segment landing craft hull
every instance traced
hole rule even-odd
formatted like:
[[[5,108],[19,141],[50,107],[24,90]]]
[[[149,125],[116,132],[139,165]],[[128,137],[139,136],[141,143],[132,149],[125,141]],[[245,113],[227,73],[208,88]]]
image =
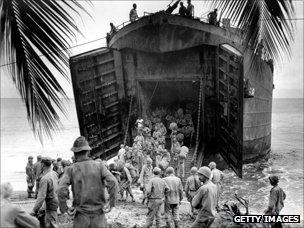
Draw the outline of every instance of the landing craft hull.
[[[242,163],[254,160],[270,152],[271,145],[271,129],[272,79],[272,71],[270,65],[261,60],[261,71],[257,69],[255,73],[249,73],[249,54],[245,53],[239,30],[230,28],[224,29],[183,17],[165,14],[162,12],[143,18],[120,29],[111,39],[108,48],[97,49],[71,58],[70,63],[74,92],[81,134],[86,136],[94,148],[93,154],[107,158],[116,155],[120,144],[127,140],[131,143],[133,124],[138,116],[144,117],[155,107],[169,107],[174,104],[186,107],[186,103],[192,102],[197,108],[192,114],[198,134],[199,151],[206,143],[219,145],[218,150],[239,176],[242,176]],[[251,98],[244,98],[244,80],[249,79],[251,86],[255,88],[255,95]]]

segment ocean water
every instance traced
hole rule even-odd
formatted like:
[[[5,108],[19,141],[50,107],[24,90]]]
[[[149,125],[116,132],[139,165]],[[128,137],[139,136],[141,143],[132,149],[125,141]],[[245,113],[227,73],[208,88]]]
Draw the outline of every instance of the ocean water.
[[[280,186],[283,188],[287,195],[284,208],[282,213],[287,214],[300,214],[303,220],[303,108],[303,99],[274,99],[273,103],[272,126],[272,152],[268,158],[252,164],[248,164],[244,166],[244,178],[240,179],[230,170],[225,170],[226,178],[224,182],[224,191],[222,197],[226,200],[233,200],[233,193],[237,193],[245,198],[249,200],[249,206],[252,213],[257,213],[261,214],[267,206],[269,194],[271,187],[268,181],[268,176],[272,174],[276,174],[280,176]],[[62,117],[62,128],[54,135],[52,140],[48,139],[44,140],[43,145],[34,136],[27,121],[25,109],[20,99],[1,99],[1,182],[7,181],[11,182],[15,190],[26,190],[25,171],[28,156],[47,155],[54,158],[61,157],[64,159],[70,159],[72,155],[71,148],[74,140],[79,134],[78,124],[74,100],[65,101],[68,117]]]

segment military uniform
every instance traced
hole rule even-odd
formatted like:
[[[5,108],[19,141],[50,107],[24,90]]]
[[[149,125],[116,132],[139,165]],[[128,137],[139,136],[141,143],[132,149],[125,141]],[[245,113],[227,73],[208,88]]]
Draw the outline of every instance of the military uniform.
[[[197,175],[191,175],[191,176],[187,178],[185,186],[185,194],[187,198],[190,203],[191,204],[192,200],[195,195],[197,191],[200,188],[201,184],[201,183]],[[193,209],[192,204],[191,207],[192,212],[193,214]]]
[[[176,228],[180,227],[179,226],[179,205],[183,197],[183,188],[182,184],[181,179],[177,177],[173,174],[172,174],[168,176],[164,178],[163,178],[167,184],[169,188],[169,192],[165,200],[165,216],[167,225],[170,227],[170,219],[171,215],[173,216],[173,220]]]
[[[28,197],[31,197],[31,193],[34,193],[33,190],[35,183],[35,176],[34,165],[30,163],[27,163],[26,170],[26,175],[27,187]]]
[[[215,218],[216,209],[217,201],[217,187],[209,180],[208,180],[198,189],[197,194],[193,197],[192,202],[192,206],[195,208],[199,209],[199,212],[194,222],[191,227],[192,228],[197,228],[208,227],[211,225]]]
[[[169,187],[167,185],[165,181],[158,176],[154,176],[149,182],[147,186],[146,192],[148,200],[148,208],[147,221],[146,226],[148,227],[152,227],[154,219],[155,217],[156,223],[156,227],[158,228],[160,227],[161,211],[160,209],[163,205],[166,192],[169,191]]]
[[[58,177],[57,173],[53,171],[50,166],[47,169],[43,171],[39,186],[38,194],[36,202],[33,209],[34,214],[38,214],[39,210],[41,209],[44,202],[45,202],[45,214],[44,225],[46,228],[51,227],[56,227],[57,221],[57,217],[58,199],[56,191],[57,191],[58,187]],[[45,163],[51,164],[51,159],[49,158],[44,158],[43,157],[42,162],[47,162]]]
[[[35,198],[37,198],[39,186],[39,184],[41,177],[42,171],[42,167],[41,160],[39,160],[34,164],[35,182],[36,180],[35,194]],[[41,155],[40,158],[41,159]]]

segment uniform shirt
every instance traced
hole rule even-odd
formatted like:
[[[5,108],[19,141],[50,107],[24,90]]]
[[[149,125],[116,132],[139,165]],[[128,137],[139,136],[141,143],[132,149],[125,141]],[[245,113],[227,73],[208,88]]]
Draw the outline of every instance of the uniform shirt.
[[[27,163],[26,170],[26,175],[30,178],[34,179],[35,178],[34,165],[29,163]]]
[[[148,166],[149,165],[144,165],[142,168],[140,175],[139,182],[140,183],[144,185],[147,185],[152,178],[153,176],[153,169],[152,165]]]
[[[23,210],[19,207],[10,203],[9,201],[2,199],[1,200],[1,208],[0,213],[1,211],[0,227],[6,227],[15,228],[19,227],[28,228],[39,228],[40,226],[38,219],[28,214]]]
[[[215,168],[211,171],[211,176],[210,180],[215,184],[221,183],[220,182],[223,178],[224,175],[223,172]]]
[[[179,204],[183,197],[183,188],[182,184],[181,179],[172,174],[168,176],[164,178],[163,178],[167,184],[169,188],[169,192],[167,196],[166,197],[166,201],[170,204]]]
[[[118,189],[118,184],[116,179],[105,166],[105,165],[99,162],[89,159],[83,159],[85,160],[80,160],[75,163],[67,169],[59,183],[59,193],[71,185],[74,199],[73,201],[73,205],[76,210],[85,213],[100,212],[105,204],[105,183],[110,196],[110,205],[114,208],[116,200]]]
[[[146,190],[147,198],[152,199],[162,199],[166,196],[165,195],[169,190],[169,188],[165,181],[158,176],[154,176],[149,182],[146,188]]]
[[[42,165],[40,161],[38,161],[34,164],[34,168],[35,178],[38,179],[39,179],[40,176],[42,171]]]
[[[187,178],[185,186],[185,192],[186,194],[191,191],[196,191],[200,188],[201,184],[201,183],[198,176],[196,175],[191,175],[191,176]]]
[[[129,14],[130,20],[131,22],[135,21],[138,17],[138,15],[136,9],[131,9],[130,13]]]
[[[192,205],[194,208],[198,208],[200,209],[200,213],[205,213],[214,216],[216,211],[217,199],[217,188],[215,184],[213,184],[209,179],[207,182],[202,185],[199,189],[197,193],[193,198],[192,201]]]
[[[286,195],[284,191],[278,186],[274,186],[271,190],[270,193],[269,203],[269,207],[270,211],[271,209],[273,210],[269,212],[275,213],[278,214],[282,209],[284,206],[284,201],[286,197]]]
[[[58,206],[58,199],[56,191],[57,191],[58,187],[58,177],[57,173],[53,171],[50,166],[50,168],[46,170],[42,173],[41,181],[40,179],[38,194],[36,202],[33,209],[33,210],[36,214],[45,201],[46,203],[46,210],[50,210],[52,211],[57,210]]]

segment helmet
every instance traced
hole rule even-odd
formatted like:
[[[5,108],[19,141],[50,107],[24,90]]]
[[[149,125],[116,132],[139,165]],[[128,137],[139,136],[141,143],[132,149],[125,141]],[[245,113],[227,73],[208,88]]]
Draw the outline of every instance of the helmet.
[[[151,132],[150,128],[146,127],[143,129],[143,131],[145,134],[149,134]]]
[[[210,169],[212,169],[216,168],[216,163],[214,162],[210,162],[208,166],[209,166]]]
[[[170,123],[169,128],[172,130],[177,130],[178,128],[177,124],[175,122],[171,122],[173,123]]]
[[[182,142],[184,139],[184,135],[182,133],[178,133],[180,134],[177,134],[176,139],[180,142]]]
[[[200,168],[199,169],[197,173],[202,175],[208,178],[209,180],[211,176],[211,171],[209,167],[205,166],[204,166]]]
[[[161,173],[161,169],[157,167],[154,167],[153,172],[156,176],[157,175]]]
[[[197,173],[197,167],[192,167],[190,171],[192,173]]]

